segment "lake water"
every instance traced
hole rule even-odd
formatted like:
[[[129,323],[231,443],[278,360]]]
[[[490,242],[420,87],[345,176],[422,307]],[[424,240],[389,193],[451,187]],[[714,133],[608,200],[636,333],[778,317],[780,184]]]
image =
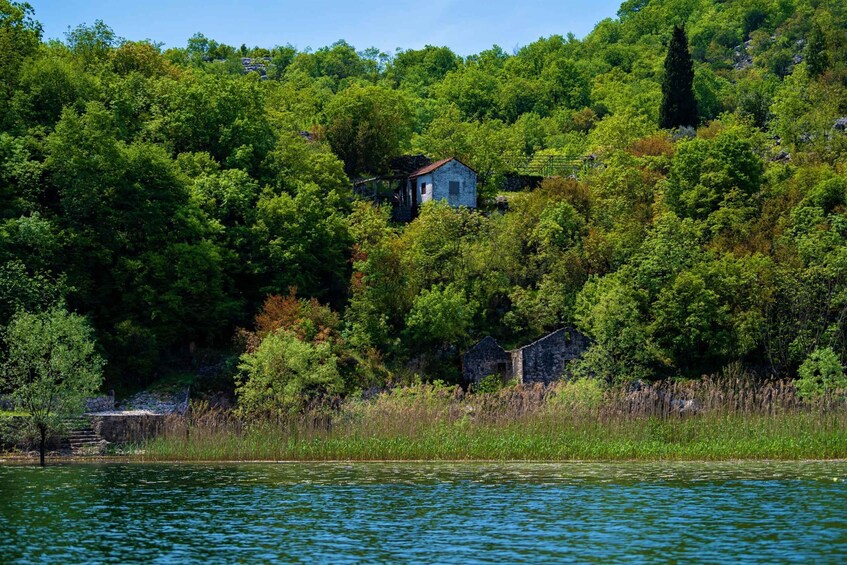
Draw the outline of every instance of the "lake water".
[[[0,562],[253,562],[258,561],[363,562],[635,562],[639,561],[847,563],[847,462],[810,462],[806,463],[623,463],[607,464],[439,463],[154,465],[148,464],[58,465],[42,468],[14,465],[0,466]]]

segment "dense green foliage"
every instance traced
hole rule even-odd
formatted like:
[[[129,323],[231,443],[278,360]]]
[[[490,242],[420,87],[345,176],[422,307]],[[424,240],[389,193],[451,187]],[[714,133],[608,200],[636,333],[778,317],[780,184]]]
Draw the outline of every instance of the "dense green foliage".
[[[760,372],[792,377],[813,351],[831,350],[842,367],[847,349],[847,133],[833,126],[847,111],[847,8],[836,0],[725,1],[705,0],[629,0],[581,41],[571,35],[543,38],[510,54],[497,47],[464,58],[434,45],[389,56],[372,48],[359,52],[343,41],[308,53],[288,47],[236,49],[197,34],[184,47],[162,51],[156,44],[120,40],[103,21],[69,30],[65,41],[41,42],[41,29],[28,5],[0,1],[0,327],[19,310],[42,311],[62,302],[92,322],[111,385],[141,386],[176,363],[198,368],[210,352],[230,353],[237,328],[250,326],[268,295],[285,295],[291,287],[308,303],[315,298],[335,319],[303,315],[278,320],[269,344],[248,346],[239,377],[269,374],[259,355],[282,355],[272,370],[303,390],[312,385],[298,377],[321,366],[320,394],[350,392],[393,381],[439,378],[456,382],[460,350],[488,333],[507,346],[525,342],[565,323],[574,324],[594,340],[577,374],[618,380],[704,374],[737,360]],[[482,213],[430,204],[407,226],[391,222],[389,209],[353,199],[349,179],[384,172],[395,155],[420,152],[434,159],[453,155],[479,171]],[[677,24],[685,24],[697,112],[697,133],[660,130],[663,69]],[[548,178],[538,190],[509,195],[506,213],[489,207],[504,178],[550,156],[578,159],[593,156],[575,178]],[[324,319],[332,337],[322,338],[303,327]],[[259,60],[267,75],[244,71],[242,56]]]
[[[800,367],[798,371],[800,377],[797,381],[798,394],[803,397],[810,398],[817,398],[830,391],[839,391],[847,388],[847,379],[839,358],[831,348],[826,348],[813,351]]]
[[[40,436],[40,464],[44,466],[46,434],[59,424],[60,418],[82,414],[85,399],[97,391],[101,384],[103,361],[96,352],[91,330],[84,318],[59,308],[54,308],[39,314],[17,313],[10,321],[3,337],[7,347],[0,369],[0,385],[12,391],[10,397],[16,408],[23,412],[27,421]]]
[[[243,354],[241,367],[244,379],[238,383],[237,392],[240,406],[247,413],[261,413],[284,414],[301,409],[305,399],[340,392],[342,383],[337,368],[337,360],[331,352],[329,344],[325,342],[315,345],[299,339],[293,333],[275,332],[268,335],[254,352]]]

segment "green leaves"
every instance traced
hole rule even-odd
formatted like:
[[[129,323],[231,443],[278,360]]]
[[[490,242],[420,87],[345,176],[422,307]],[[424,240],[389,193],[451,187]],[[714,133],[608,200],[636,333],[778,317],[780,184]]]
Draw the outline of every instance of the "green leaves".
[[[605,368],[599,371],[609,378],[626,374],[630,378],[662,375],[675,370],[687,374],[716,370],[730,360],[745,356],[761,345],[765,326],[766,288],[761,288],[759,281],[760,272],[767,271],[769,265],[758,258],[736,258],[731,255],[717,256],[704,250],[701,232],[691,220],[680,220],[671,214],[660,218],[636,255],[623,268],[602,278],[589,280],[577,297],[577,320],[581,328],[596,341],[590,357]]]
[[[681,143],[672,161],[666,192],[666,202],[679,216],[700,219],[705,219],[724,204],[725,199],[733,197],[733,191],[737,190],[739,198],[748,199],[759,189],[762,179],[764,168],[761,160],[755,152],[752,143],[734,131],[728,130],[721,133],[712,140],[698,138],[687,142]]]
[[[265,92],[259,85],[258,80],[224,75],[218,76],[200,73],[183,76],[180,80],[162,79],[157,84],[156,103],[149,129],[152,138],[171,147],[175,153],[195,151],[206,151],[222,163],[254,172],[274,145],[275,140],[265,111]]]
[[[564,250],[580,241],[582,237],[585,225],[585,221],[573,207],[566,200],[556,204],[552,204],[545,209],[533,234],[532,239],[539,243],[544,249],[559,249]]]
[[[55,417],[74,415],[82,411],[85,398],[94,394],[102,382],[103,361],[97,353],[92,331],[83,317],[70,313],[59,307],[34,314],[20,311],[12,318],[3,335],[7,352],[3,360],[2,374],[2,388],[10,390],[10,397],[18,408],[27,413],[35,426],[49,426]]]
[[[829,57],[826,48],[827,40],[820,25],[816,21],[812,26],[805,48],[805,57],[809,74],[814,77],[820,76],[825,71],[829,64]]]
[[[706,282],[698,274],[690,272],[682,272],[676,278],[671,286],[662,290],[651,308],[654,319],[649,329],[658,345],[669,353],[669,357],[686,368],[693,364],[701,363],[706,358],[724,358],[730,353],[733,344],[730,321],[730,311],[728,306],[715,291],[707,287]]]
[[[346,252],[350,244],[347,219],[332,206],[321,187],[313,183],[304,183],[298,187],[296,195],[264,193],[257,205],[257,222],[254,230],[266,251],[266,262],[263,267],[268,292],[282,292],[294,285],[305,296],[326,296],[338,291],[346,277]]]
[[[465,346],[468,342],[468,332],[476,315],[478,306],[466,297],[463,291],[455,285],[448,285],[444,287],[435,287],[421,292],[415,299],[407,319],[405,331],[416,348],[424,348],[428,345],[435,346],[451,345],[456,346]]]
[[[838,355],[830,348],[814,349],[805,360],[799,368],[798,372],[799,378],[796,382],[798,396],[807,399],[814,399],[828,392],[847,389],[847,376],[845,376],[844,368]]]
[[[683,26],[674,26],[672,35],[664,65],[664,75],[662,85],[662,102],[659,113],[659,126],[666,129],[672,129],[680,127],[695,127],[698,122],[697,102],[693,90],[694,73],[691,59],[688,49],[688,42]]]
[[[402,93],[375,86],[365,86],[353,85],[335,96],[326,108],[326,137],[333,150],[344,163],[347,176],[353,176],[359,173],[384,173],[390,159],[398,154],[407,143],[411,132],[411,111],[408,101]]]
[[[13,118],[8,101],[15,91],[18,81],[18,76],[29,56],[37,51],[41,43],[42,27],[33,17],[34,12],[30,4],[0,0],[0,78],[0,128],[4,128],[12,124]]]
[[[295,414],[310,401],[342,392],[343,383],[337,367],[337,357],[332,353],[328,342],[314,344],[302,341],[292,334],[284,331],[278,331],[268,335],[261,343],[256,351],[242,355],[236,385],[236,392],[239,408],[245,413],[285,416]]]

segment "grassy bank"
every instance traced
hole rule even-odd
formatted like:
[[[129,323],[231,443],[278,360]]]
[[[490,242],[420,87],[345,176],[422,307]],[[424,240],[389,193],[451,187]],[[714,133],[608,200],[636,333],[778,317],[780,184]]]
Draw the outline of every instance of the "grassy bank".
[[[602,391],[587,383],[508,388],[496,393],[467,395],[456,389],[428,386],[398,389],[367,400],[347,402],[333,410],[316,410],[295,418],[247,420],[227,412],[196,409],[189,417],[171,419],[162,435],[141,447],[144,460],[171,461],[276,460],[447,460],[477,459],[498,460],[633,460],[827,459],[847,458],[847,405],[844,395],[832,395],[809,404],[796,399],[789,382],[755,383],[706,381],[687,384],[663,384],[632,391],[622,390]]]

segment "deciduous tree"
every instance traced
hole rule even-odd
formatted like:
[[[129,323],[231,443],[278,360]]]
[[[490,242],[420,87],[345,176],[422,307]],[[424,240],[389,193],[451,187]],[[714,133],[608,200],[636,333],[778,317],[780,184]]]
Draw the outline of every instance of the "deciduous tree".
[[[346,175],[352,176],[358,173],[379,173],[385,171],[391,158],[397,155],[409,139],[411,133],[412,117],[410,108],[403,93],[376,86],[364,86],[354,85],[339,93],[326,107],[326,136],[333,150],[344,162]]]
[[[47,311],[33,314],[21,311],[13,317],[4,334],[6,354],[0,376],[2,388],[10,390],[10,397],[18,409],[26,413],[27,418],[37,431],[39,438],[40,464],[45,465],[46,440],[48,433],[57,426],[60,418],[77,415],[84,409],[84,400],[98,389],[102,381],[103,361],[97,353],[92,331],[83,317],[56,307]]]

